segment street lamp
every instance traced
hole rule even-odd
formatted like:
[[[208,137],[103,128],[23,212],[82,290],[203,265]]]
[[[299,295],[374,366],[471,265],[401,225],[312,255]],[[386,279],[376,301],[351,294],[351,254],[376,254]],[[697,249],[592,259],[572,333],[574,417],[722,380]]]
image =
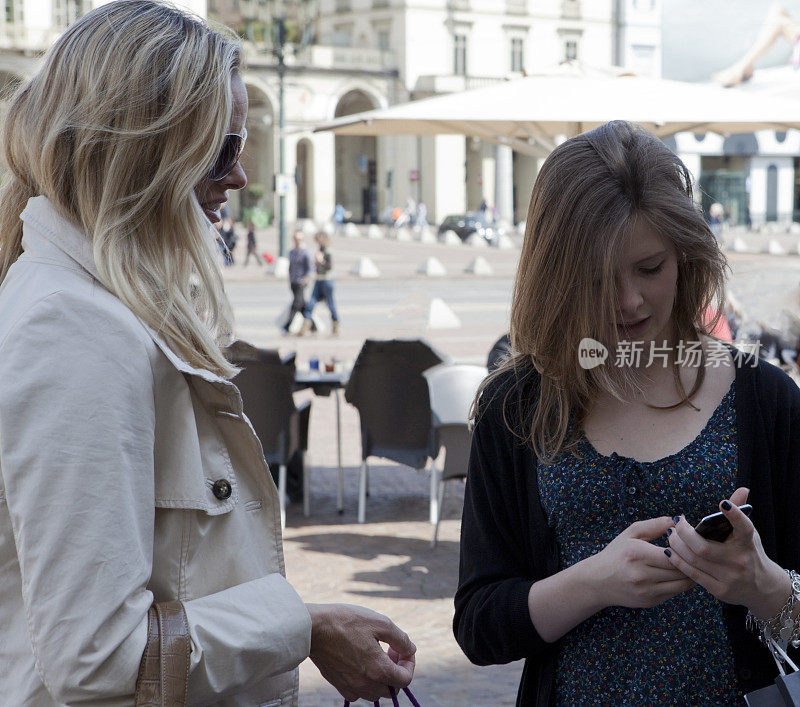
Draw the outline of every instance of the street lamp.
[[[285,93],[286,57],[288,51],[295,52],[308,46],[314,40],[314,31],[313,24],[317,14],[317,0],[272,0],[267,3],[270,13],[272,25],[272,44],[271,53],[276,57],[279,87],[278,100],[279,105],[278,122],[278,170],[274,180],[274,189],[278,194],[278,219],[279,253],[280,257],[286,257],[286,224],[285,201],[292,179],[285,173],[285,139],[284,135],[285,119]]]

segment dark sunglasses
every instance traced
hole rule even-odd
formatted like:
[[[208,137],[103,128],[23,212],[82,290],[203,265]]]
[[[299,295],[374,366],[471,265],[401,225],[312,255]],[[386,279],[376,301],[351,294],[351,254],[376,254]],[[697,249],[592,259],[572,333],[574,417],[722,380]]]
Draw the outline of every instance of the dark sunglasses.
[[[212,181],[218,181],[224,178],[234,169],[240,158],[244,148],[247,137],[246,127],[241,134],[230,133],[225,135],[222,147],[211,169],[206,177]]]

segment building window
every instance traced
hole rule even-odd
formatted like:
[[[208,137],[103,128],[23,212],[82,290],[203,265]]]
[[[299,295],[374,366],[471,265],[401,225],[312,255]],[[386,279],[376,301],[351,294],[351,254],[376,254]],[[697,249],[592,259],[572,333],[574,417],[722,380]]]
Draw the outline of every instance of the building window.
[[[5,18],[6,23],[24,23],[24,6],[22,0],[4,0]]]
[[[382,51],[388,51],[390,48],[390,37],[389,32],[384,30],[385,31],[377,31],[376,36],[378,49]]]
[[[350,12],[352,9],[350,0],[336,0],[335,7],[335,11],[338,13],[343,13]]]
[[[511,37],[511,59],[510,64],[512,72],[524,72],[524,39],[520,37]]]
[[[577,40],[573,39],[569,39],[564,41],[564,51],[563,55],[564,57],[563,61],[567,61],[576,60],[578,57],[578,44]]]
[[[562,0],[561,8],[562,16],[567,19],[580,19],[582,14],[581,9],[581,4],[580,0]]]
[[[353,47],[353,32],[354,28],[352,23],[343,23],[333,26],[330,42],[332,46],[339,47]]]
[[[454,75],[467,75],[467,37],[463,34],[456,34],[454,37]]]

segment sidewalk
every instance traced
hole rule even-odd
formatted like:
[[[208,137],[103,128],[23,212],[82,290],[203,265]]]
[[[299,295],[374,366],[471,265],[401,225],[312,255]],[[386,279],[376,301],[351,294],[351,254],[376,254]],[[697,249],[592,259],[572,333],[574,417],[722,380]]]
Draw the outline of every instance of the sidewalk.
[[[367,500],[365,525],[356,521],[360,447],[358,414],[349,404],[342,404],[342,444],[345,482],[343,515],[336,511],[336,470],[335,405],[334,397],[316,397],[304,390],[297,399],[312,399],[308,461],[310,471],[311,515],[304,518],[301,504],[289,505],[284,540],[287,577],[307,602],[339,602],[364,605],[393,619],[417,645],[417,668],[412,689],[423,707],[474,705],[514,705],[522,665],[479,667],[469,664],[452,635],[453,595],[457,586],[460,518],[464,486],[459,482],[450,482],[436,549],[429,547],[434,528],[428,521],[429,475],[376,458],[370,466],[370,496]],[[342,701],[309,660],[301,666],[300,707],[341,707]]]
[[[357,470],[351,466],[346,470],[345,511],[341,517],[335,510],[335,467],[314,467],[312,479],[312,516],[304,519],[299,503],[290,508],[284,536],[287,576],[307,602],[340,602],[364,605],[390,617],[408,633],[417,646],[417,667],[412,688],[422,706],[514,705],[522,665],[479,667],[471,665],[458,648],[452,635],[453,595],[457,584],[459,520],[464,485],[452,483],[436,549],[430,547],[433,527],[427,521],[427,475],[393,465],[372,466],[370,477],[371,494],[367,506],[367,524],[356,523]],[[308,659],[300,668],[300,707],[341,707],[343,701]]]

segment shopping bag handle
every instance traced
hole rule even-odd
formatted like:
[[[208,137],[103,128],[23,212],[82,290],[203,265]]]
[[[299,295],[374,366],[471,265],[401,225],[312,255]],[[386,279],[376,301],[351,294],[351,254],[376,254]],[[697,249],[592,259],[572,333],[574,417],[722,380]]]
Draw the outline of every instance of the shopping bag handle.
[[[403,687],[402,690],[406,695],[413,706],[414,707],[421,707],[419,703],[411,691],[408,687]],[[392,700],[393,707],[400,707],[395,688],[391,686],[389,686],[390,695]],[[343,707],[350,707],[350,702],[345,699]],[[378,700],[373,702],[374,707],[380,707],[380,701]]]

